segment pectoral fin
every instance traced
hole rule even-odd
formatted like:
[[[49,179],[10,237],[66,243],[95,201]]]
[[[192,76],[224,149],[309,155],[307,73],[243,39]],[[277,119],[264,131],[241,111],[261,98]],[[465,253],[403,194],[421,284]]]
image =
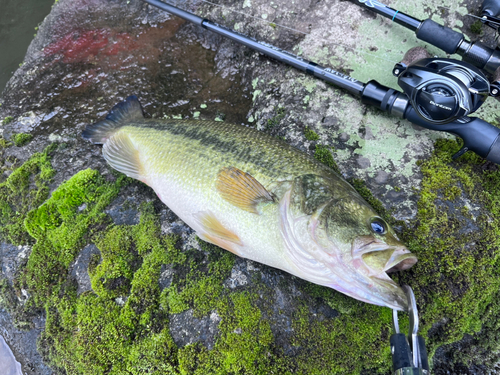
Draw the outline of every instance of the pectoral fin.
[[[274,202],[274,198],[253,176],[234,167],[226,167],[219,172],[216,184],[216,188],[221,197],[233,205],[239,208],[252,213],[259,214],[257,207],[258,204],[264,202]]]
[[[119,131],[113,135],[104,143],[103,150],[103,155],[110,166],[132,178],[137,179],[146,183],[147,183],[146,177],[140,157],[139,150],[137,150],[130,138],[126,133]]]
[[[236,250],[236,246],[243,246],[243,244],[238,236],[233,232],[225,227],[215,216],[211,211],[206,211],[196,213],[195,218],[202,230],[196,232],[201,239],[214,244],[231,252],[237,255],[241,255]]]

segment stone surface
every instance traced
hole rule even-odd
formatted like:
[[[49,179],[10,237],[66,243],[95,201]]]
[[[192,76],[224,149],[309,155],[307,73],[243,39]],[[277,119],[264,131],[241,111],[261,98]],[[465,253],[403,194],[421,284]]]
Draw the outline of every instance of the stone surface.
[[[102,119],[115,104],[133,93],[138,96],[147,115],[155,117],[217,119],[253,127],[281,138],[305,152],[313,155],[316,145],[328,145],[344,178],[363,180],[370,191],[395,218],[410,226],[415,225],[420,186],[423,178],[419,163],[430,158],[435,140],[453,136],[424,129],[361,104],[355,97],[309,76],[135,0],[60,0],[39,30],[21,67],[10,81],[0,100],[0,119],[11,115],[13,121],[0,127],[0,135],[9,140],[14,133],[26,132],[35,136],[25,147],[11,146],[2,151],[2,182],[11,172],[10,167],[21,164],[53,142],[59,145],[52,155],[52,164],[56,172],[50,186],[51,192],[79,171],[89,168],[97,169],[108,181],[116,181],[116,174],[107,167],[99,148],[83,141],[79,136],[86,124]],[[412,33],[348,2],[284,1],[248,0],[244,2],[226,0],[218,7],[199,1],[178,1],[178,6],[319,63],[349,74],[360,81],[374,80],[397,89],[396,80],[390,73],[394,63],[399,61],[407,49],[421,44]],[[358,307],[354,302],[339,302],[333,309],[326,298],[315,297],[306,283],[280,271],[242,259],[236,259],[222,286],[231,295],[248,292],[260,296],[255,305],[269,325],[275,351],[291,358],[310,353],[312,358],[322,354],[293,340],[300,324],[294,319],[305,311],[309,323],[339,320]],[[205,272],[211,273],[211,254],[200,247],[193,232],[156,198],[149,188],[136,182],[127,186],[104,211],[113,225],[137,225],[140,221],[140,203],[152,202],[161,221],[161,235],[174,234],[180,238],[177,246]],[[169,330],[174,343],[181,349],[196,343],[215,351],[225,323],[219,310],[200,316],[189,306],[181,312],[169,314]],[[36,337],[44,326],[44,315],[39,312],[32,318],[33,330],[21,331],[14,327],[10,315],[2,309],[0,325],[9,333],[5,338],[23,364],[25,373],[48,374],[52,371],[42,361],[35,348]],[[429,17],[467,32],[465,13],[478,2],[453,3],[443,10],[439,1],[431,0],[425,4],[394,1],[390,5],[421,19]],[[478,231],[476,220],[483,212],[482,207],[464,196],[452,203],[441,197],[436,202],[448,216],[465,223],[457,233],[465,235]],[[87,270],[98,250],[95,244],[88,244],[80,249],[69,270],[79,295],[93,293]],[[12,286],[32,248],[2,243],[2,275]],[[476,341],[467,338],[437,349],[434,364],[436,373],[445,373],[453,352]],[[162,265],[158,281],[161,290],[170,290],[173,282],[189,273],[184,268]],[[454,365],[454,373],[484,374],[499,370],[494,347],[492,357],[496,364],[486,366],[479,362]],[[496,123],[499,104],[490,99],[476,115]],[[319,141],[308,141],[303,134],[306,127],[319,134]],[[387,327],[375,341],[378,346],[389,344]],[[114,298],[118,306],[127,306],[127,295]],[[468,207],[473,219],[458,212],[457,207]],[[439,323],[429,333],[432,342],[439,334]],[[235,327],[233,334],[243,337],[245,327]],[[25,303],[26,297],[21,292],[18,303]],[[77,209],[83,213],[88,206],[82,205]],[[307,309],[300,301],[308,301]],[[432,53],[443,54],[431,48]]]

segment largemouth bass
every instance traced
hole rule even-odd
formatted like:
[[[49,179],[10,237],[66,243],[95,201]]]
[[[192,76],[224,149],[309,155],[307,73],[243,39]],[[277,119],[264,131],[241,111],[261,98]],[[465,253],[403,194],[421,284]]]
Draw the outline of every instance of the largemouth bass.
[[[417,260],[398,239],[394,231],[364,200],[347,182],[331,169],[289,145],[264,133],[242,126],[213,121],[145,119],[137,97],[130,97],[125,101],[115,106],[105,120],[86,127],[82,136],[94,143],[103,144],[103,155],[111,167],[152,187],[160,199],[203,239],[240,256],[283,270],[311,282],[329,287],[362,301],[399,310],[406,310],[407,304],[404,292],[386,273],[410,268]]]

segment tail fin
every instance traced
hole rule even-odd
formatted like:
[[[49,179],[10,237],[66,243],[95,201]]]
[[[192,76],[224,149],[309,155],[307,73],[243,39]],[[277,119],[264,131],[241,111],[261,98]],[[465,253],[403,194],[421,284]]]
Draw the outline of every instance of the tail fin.
[[[85,130],[81,133],[83,138],[97,144],[104,144],[108,138],[114,134],[119,128],[130,122],[140,120],[144,118],[141,106],[136,96],[129,96],[126,100],[116,105],[107,116],[105,120],[87,126]]]

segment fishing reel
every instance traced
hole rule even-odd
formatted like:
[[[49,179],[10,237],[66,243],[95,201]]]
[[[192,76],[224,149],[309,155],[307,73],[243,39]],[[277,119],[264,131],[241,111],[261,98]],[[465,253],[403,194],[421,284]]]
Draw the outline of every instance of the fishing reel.
[[[430,123],[437,125],[443,125],[462,118],[476,111],[484,102],[490,94],[490,84],[485,75],[477,68],[467,63],[456,60],[441,58],[432,58],[421,46],[408,51],[403,61],[395,65],[392,73],[398,77],[398,83],[405,93],[418,116]]]
[[[500,0],[484,0],[482,6],[481,13],[481,19],[482,23],[494,29],[498,33],[500,33]],[[500,67],[498,67],[493,74],[491,84],[491,95],[495,97],[500,97]]]

